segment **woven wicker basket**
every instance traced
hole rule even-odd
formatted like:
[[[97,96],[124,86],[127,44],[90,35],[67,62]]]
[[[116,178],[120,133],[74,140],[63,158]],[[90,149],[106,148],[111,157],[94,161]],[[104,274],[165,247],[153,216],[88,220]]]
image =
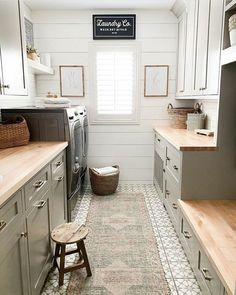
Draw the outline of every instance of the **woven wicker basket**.
[[[177,108],[173,108],[172,104],[168,104],[167,110],[168,112],[172,128],[181,129],[186,129],[187,127],[186,120],[187,122],[187,114],[196,112],[196,109],[194,108],[189,108],[185,107]]]
[[[118,172],[108,175],[101,175],[99,174],[94,170],[90,168],[89,167],[90,180],[92,189],[95,194],[100,195],[107,195],[112,194],[116,191],[118,184],[119,180],[119,166],[115,165],[116,166],[111,166],[118,169]]]
[[[18,146],[27,145],[29,141],[29,132],[28,127],[26,121],[22,116],[19,116],[13,120],[10,121],[0,122],[0,148],[5,148]]]

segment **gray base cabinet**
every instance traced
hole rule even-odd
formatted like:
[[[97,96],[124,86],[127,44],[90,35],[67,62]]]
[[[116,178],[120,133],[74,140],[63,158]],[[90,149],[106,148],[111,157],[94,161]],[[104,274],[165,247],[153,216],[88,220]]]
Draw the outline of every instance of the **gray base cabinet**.
[[[67,212],[66,209],[66,203],[67,199],[66,194],[65,169],[65,152],[63,152],[44,168],[40,171],[0,208],[0,293],[6,295],[39,295],[52,264],[52,248],[50,236],[50,231],[57,225],[66,221]]]
[[[44,282],[47,273],[50,267],[52,256],[50,245],[50,227],[49,206],[50,190],[44,196],[35,202],[32,209],[27,217],[28,238],[29,260],[30,270],[31,294],[39,294]]]
[[[181,211],[179,217],[180,226],[179,237],[182,245],[184,249],[190,263],[193,269],[198,282],[202,292],[202,294],[207,295],[225,295],[227,294],[218,276],[214,270],[205,253],[198,241],[188,222]]]

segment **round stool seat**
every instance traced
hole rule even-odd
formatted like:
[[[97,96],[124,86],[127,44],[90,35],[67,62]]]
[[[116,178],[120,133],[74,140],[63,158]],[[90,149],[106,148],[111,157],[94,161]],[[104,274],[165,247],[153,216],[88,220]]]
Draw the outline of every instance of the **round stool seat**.
[[[79,242],[81,240],[85,239],[88,234],[88,229],[85,225],[81,225],[74,223],[66,223],[58,226],[51,232],[51,236],[52,240],[58,244],[70,244]]]

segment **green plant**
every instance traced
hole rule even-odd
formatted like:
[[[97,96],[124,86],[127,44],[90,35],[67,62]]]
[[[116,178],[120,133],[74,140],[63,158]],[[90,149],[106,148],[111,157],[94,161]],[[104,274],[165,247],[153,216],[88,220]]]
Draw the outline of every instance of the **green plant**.
[[[34,48],[29,46],[26,46],[27,53],[36,53],[38,55],[37,49]]]

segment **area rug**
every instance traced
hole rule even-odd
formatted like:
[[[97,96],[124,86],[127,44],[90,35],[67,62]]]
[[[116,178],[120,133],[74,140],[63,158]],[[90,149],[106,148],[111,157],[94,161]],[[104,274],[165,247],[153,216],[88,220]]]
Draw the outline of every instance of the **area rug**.
[[[169,290],[159,256],[158,250],[145,201],[143,193],[115,193],[117,194],[106,196],[93,196],[90,207],[86,224],[89,228],[90,232],[85,242],[92,272],[92,277],[87,277],[85,270],[79,270],[72,272],[67,292],[70,295],[80,294],[87,295],[121,295],[126,294],[139,295],[146,295],[150,294],[165,295],[169,294]]]

